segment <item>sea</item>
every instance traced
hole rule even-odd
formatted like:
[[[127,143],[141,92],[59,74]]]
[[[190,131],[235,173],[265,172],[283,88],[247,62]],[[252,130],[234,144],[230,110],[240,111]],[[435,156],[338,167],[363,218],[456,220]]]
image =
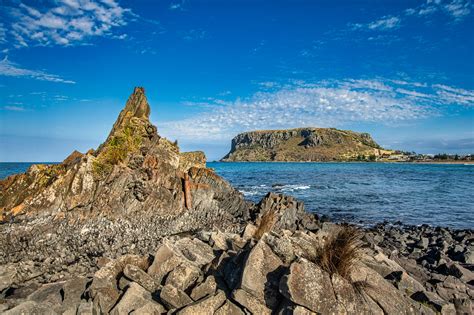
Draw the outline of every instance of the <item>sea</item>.
[[[207,166],[214,169],[220,175],[226,179],[250,201],[257,202],[269,192],[283,193],[291,195],[304,202],[306,210],[339,222],[348,222],[368,226],[384,222],[418,225],[424,224],[462,229],[474,229],[474,165],[450,164],[370,163],[301,163],[259,162],[255,163],[239,162],[209,162]],[[0,178],[4,178],[12,174],[25,172],[32,163],[0,163]]]

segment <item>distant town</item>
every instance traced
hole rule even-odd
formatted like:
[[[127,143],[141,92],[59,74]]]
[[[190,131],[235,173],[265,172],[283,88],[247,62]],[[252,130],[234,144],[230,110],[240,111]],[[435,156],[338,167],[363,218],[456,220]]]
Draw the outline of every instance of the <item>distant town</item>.
[[[357,161],[369,161],[392,162],[440,162],[438,163],[447,162],[474,162],[474,154],[448,154],[444,153],[440,154],[419,154],[415,152],[411,152],[396,150],[394,151],[382,150],[381,154],[377,155],[363,156],[357,156]]]

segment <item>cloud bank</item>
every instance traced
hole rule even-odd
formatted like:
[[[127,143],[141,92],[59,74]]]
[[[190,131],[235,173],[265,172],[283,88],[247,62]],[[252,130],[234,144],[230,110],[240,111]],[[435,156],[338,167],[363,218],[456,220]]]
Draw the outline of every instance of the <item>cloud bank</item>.
[[[307,126],[336,127],[353,122],[370,122],[386,124],[393,124],[440,115],[449,106],[474,107],[474,91],[455,88],[443,85],[428,85],[424,83],[384,79],[362,80],[347,79],[345,80],[334,80],[311,83],[299,81],[264,92],[260,91],[247,99],[238,99],[231,101],[216,99],[195,103],[189,102],[185,104],[202,107],[203,113],[192,118],[164,123],[160,125],[163,133],[169,137],[190,141],[214,141],[227,140],[239,132],[260,129],[277,129]]]
[[[9,18],[10,23],[4,32],[9,36],[14,47],[18,48],[32,45],[51,46],[57,45],[62,46],[68,46],[83,43],[89,38],[106,36],[117,38],[124,38],[123,34],[115,34],[112,30],[127,24],[127,17],[133,15],[130,9],[121,7],[115,0],[61,0],[57,1],[47,1],[45,6],[43,2],[38,2],[37,8],[34,4],[28,5],[21,3],[12,7],[3,7]],[[0,25],[0,42],[2,38],[2,25]]]
[[[69,80],[64,79],[57,75],[48,73],[40,70],[31,70],[23,68],[17,64],[9,60],[6,56],[4,59],[0,61],[0,76],[20,77],[24,77],[38,80],[70,84],[75,84],[75,81]]]

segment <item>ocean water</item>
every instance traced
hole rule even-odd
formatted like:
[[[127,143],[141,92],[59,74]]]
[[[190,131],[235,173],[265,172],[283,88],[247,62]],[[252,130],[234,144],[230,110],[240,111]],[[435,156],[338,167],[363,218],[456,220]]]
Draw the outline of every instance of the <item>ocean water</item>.
[[[343,221],[368,225],[386,221],[393,222],[400,221],[405,224],[442,226],[474,229],[474,165],[370,163],[234,163],[212,162],[207,165],[214,168],[217,173],[226,179],[249,199],[257,203],[269,191],[285,193],[304,201],[306,210],[330,217],[334,221]]]
[[[292,195],[304,202],[307,210],[321,215],[325,215],[335,221],[342,221],[369,225],[385,221],[393,222],[400,221],[405,224],[442,226],[474,229],[474,165],[416,164],[374,163],[233,163],[211,162],[207,164],[245,195],[247,199],[257,202],[270,191]],[[0,179],[12,174],[25,172],[32,163],[0,163]]]

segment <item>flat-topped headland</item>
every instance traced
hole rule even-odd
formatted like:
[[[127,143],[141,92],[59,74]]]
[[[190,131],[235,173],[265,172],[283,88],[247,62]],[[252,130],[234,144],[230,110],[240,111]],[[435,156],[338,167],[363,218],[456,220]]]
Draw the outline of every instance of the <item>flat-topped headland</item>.
[[[230,152],[221,161],[236,161],[337,161],[357,160],[357,158],[365,157],[374,159],[379,156],[390,153],[392,151],[385,150],[375,142],[368,133],[359,133],[347,130],[340,130],[333,128],[295,128],[297,129],[275,130],[261,130],[242,133],[233,138]]]
[[[244,132],[239,134],[232,139],[231,148],[228,154],[220,160],[224,162],[403,162],[426,163],[455,164],[468,164],[473,163],[471,155],[445,154],[428,155],[382,148],[372,137],[369,133],[363,133],[333,128],[320,128],[309,127],[303,128],[272,130],[261,130]]]
[[[303,203],[290,196],[270,193],[257,203],[246,201],[240,192],[206,166],[203,152],[181,152],[177,144],[160,136],[149,120],[150,108],[143,88],[135,88],[105,142],[97,149],[84,153],[74,152],[60,164],[31,166],[26,173],[10,176],[0,182],[0,312],[7,314],[329,314],[451,314],[473,313],[474,283],[474,231],[425,226],[413,227],[387,223],[364,229],[353,226],[326,222],[305,210]],[[376,144],[367,136],[345,134],[375,151]]]

